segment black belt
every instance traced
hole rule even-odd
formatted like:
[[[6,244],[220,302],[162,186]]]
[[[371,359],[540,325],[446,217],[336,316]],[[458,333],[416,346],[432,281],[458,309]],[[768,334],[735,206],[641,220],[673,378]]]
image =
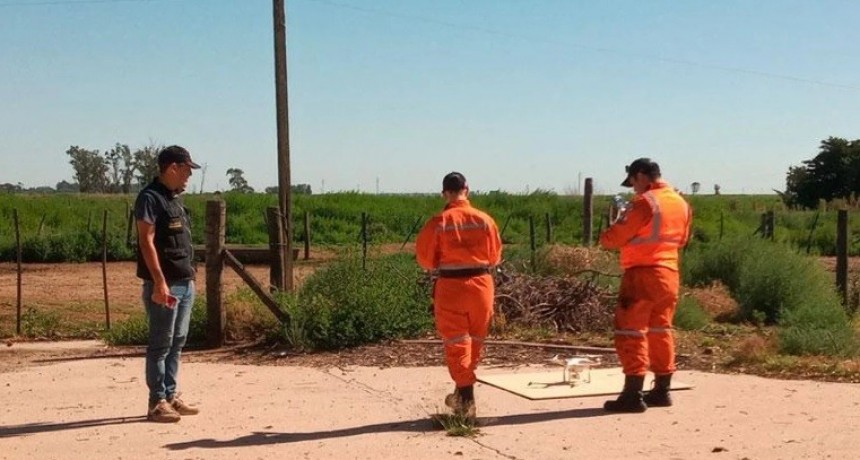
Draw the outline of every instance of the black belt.
[[[448,269],[440,269],[437,275],[441,278],[466,278],[484,275],[492,273],[491,268],[483,267],[479,268]]]

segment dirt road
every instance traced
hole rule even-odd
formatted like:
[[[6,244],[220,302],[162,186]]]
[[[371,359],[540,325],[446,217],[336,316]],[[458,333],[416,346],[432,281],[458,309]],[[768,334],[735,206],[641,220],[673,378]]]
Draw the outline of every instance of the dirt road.
[[[257,366],[196,362],[184,364],[181,378],[185,400],[200,405],[202,413],[173,425],[150,424],[143,419],[146,397],[142,357],[75,359],[45,357],[39,365],[0,373],[0,458],[7,459],[212,459],[243,458],[373,459],[386,458],[432,459],[447,458],[490,459],[650,458],[655,459],[761,459],[856,458],[860,448],[856,427],[860,422],[860,389],[858,385],[762,379],[758,377],[681,372],[679,378],[697,388],[676,394],[676,406],[635,415],[608,415],[600,409],[605,397],[532,402],[488,386],[477,387],[481,433],[476,438],[454,438],[434,429],[427,416],[438,411],[451,384],[443,367],[412,367],[408,368]],[[503,368],[490,368],[482,372],[511,372]],[[0,353],[8,358],[18,344]]]

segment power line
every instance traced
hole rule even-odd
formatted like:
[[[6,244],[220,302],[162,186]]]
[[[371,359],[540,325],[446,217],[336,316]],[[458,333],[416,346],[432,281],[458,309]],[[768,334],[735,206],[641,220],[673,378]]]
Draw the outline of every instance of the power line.
[[[146,3],[162,1],[177,1],[175,0],[45,0],[41,1],[31,2],[21,1],[4,3],[0,3],[0,8],[6,7],[23,6],[36,6],[59,5],[93,4],[122,3]]]
[[[358,6],[327,0],[305,0],[330,6],[364,13],[422,22],[462,30],[466,30],[485,34],[517,39],[525,41],[555,45],[567,48],[577,48],[594,52],[612,54],[646,60],[716,70],[725,72],[746,74],[755,76],[850,90],[858,90],[860,87],[854,85],[834,83],[821,80],[812,79],[745,68],[719,65],[649,54],[636,53],[618,49],[572,43],[515,33],[494,29],[457,23],[421,16],[396,13],[369,7]]]

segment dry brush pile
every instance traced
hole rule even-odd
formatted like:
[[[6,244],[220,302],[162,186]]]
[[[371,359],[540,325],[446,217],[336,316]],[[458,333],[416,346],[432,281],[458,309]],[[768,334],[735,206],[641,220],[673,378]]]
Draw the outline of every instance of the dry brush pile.
[[[559,332],[601,332],[611,328],[616,295],[614,291],[598,284],[593,276],[587,277],[583,275],[599,273],[595,270],[607,266],[606,254],[591,248],[576,248],[557,246],[542,255],[543,272],[535,274],[526,273],[516,270],[508,270],[497,278],[496,297],[497,325],[502,326],[515,324],[527,327],[547,327]]]

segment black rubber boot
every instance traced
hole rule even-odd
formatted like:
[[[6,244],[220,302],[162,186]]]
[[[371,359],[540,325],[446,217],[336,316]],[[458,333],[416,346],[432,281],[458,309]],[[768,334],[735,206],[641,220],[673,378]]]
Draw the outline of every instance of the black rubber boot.
[[[643,398],[648,407],[670,407],[673,403],[669,391],[671,387],[671,382],[672,374],[668,374],[664,375],[656,375],[654,381],[654,388],[646,394]]]
[[[612,401],[606,401],[604,405],[604,409],[610,412],[633,413],[640,413],[646,411],[647,407],[643,401],[642,390],[644,382],[644,376],[628,376],[625,376],[625,383],[622,392],[616,400]]]

